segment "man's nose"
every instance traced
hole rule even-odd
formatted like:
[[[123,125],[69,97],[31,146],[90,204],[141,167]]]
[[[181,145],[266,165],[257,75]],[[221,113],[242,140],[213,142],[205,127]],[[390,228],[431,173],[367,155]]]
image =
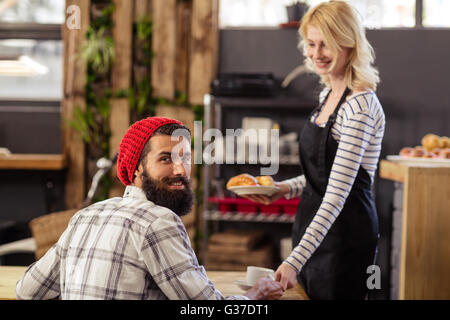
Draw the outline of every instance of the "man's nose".
[[[184,161],[175,161],[173,165],[173,173],[174,175],[183,176],[187,176],[187,171],[188,171],[186,167],[185,168],[185,163],[182,162]]]

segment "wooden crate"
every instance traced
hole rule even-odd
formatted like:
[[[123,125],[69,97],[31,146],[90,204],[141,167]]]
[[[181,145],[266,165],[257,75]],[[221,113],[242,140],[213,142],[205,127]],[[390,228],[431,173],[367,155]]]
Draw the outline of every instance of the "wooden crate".
[[[210,237],[206,253],[205,266],[208,270],[225,270],[244,271],[249,265],[269,268],[273,268],[274,264],[274,249],[272,245],[266,241],[267,239],[263,232],[254,230],[229,230],[225,232],[214,234]]]

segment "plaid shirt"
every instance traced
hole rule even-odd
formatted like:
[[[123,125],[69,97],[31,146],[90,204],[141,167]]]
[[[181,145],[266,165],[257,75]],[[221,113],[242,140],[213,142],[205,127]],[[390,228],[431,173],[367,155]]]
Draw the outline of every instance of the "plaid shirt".
[[[56,244],[38,261],[31,265],[16,284],[16,295],[18,299],[115,299],[221,299],[225,298],[207,277],[205,270],[198,262],[181,219],[169,209],[156,205],[147,199],[144,192],[137,187],[127,186],[123,199],[118,197],[94,204],[76,213]],[[242,296],[230,296],[225,299],[247,299]]]

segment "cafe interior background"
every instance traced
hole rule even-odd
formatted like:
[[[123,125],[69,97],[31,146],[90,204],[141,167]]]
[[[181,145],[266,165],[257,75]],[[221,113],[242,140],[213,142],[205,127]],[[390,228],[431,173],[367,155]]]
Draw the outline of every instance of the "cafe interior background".
[[[131,122],[154,115],[178,118],[194,130],[194,121],[201,121],[204,129],[280,128],[280,162],[275,181],[298,175],[298,131],[317,101],[320,85],[317,77],[303,68],[303,57],[298,47],[298,25],[306,3],[284,0],[0,0],[0,265],[27,266],[46,251],[41,247],[51,233],[61,229],[76,209],[90,203],[121,194],[124,188],[115,176],[114,158],[121,138]],[[377,93],[386,114],[387,123],[380,161],[397,154],[403,147],[420,145],[422,137],[428,133],[449,136],[450,100],[448,96],[450,65],[450,0],[350,0],[360,13],[367,28],[367,36],[374,48],[381,81]],[[371,293],[371,299],[427,298],[450,298],[450,278],[441,271],[449,266],[450,252],[444,245],[449,239],[449,169],[437,166],[438,175],[428,194],[418,192],[414,200],[406,176],[412,173],[397,163],[386,163],[388,172],[383,177],[377,172],[374,188],[380,223],[379,251],[376,263],[380,270],[380,287]],[[245,172],[257,175],[262,165],[247,160],[242,164],[193,164],[192,180],[197,199],[192,212],[183,219],[198,257],[208,270],[244,270],[248,264],[276,268],[290,250],[290,231],[299,199],[278,202],[272,206],[257,206],[225,189],[226,181],[234,175]],[[422,206],[426,197],[435,197],[433,209]],[[417,293],[419,287],[432,293],[427,297]],[[418,261],[437,265],[427,269]],[[309,0],[306,5],[312,6],[322,1]],[[202,141],[201,134],[194,137],[195,142]]]

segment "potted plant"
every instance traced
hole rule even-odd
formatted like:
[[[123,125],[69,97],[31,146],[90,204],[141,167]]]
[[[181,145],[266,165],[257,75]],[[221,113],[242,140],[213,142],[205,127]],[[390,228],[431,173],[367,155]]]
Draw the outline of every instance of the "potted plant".
[[[287,13],[288,17],[288,22],[296,22],[300,21],[309,8],[308,4],[304,1],[302,1],[294,0],[290,5],[286,6]]]

